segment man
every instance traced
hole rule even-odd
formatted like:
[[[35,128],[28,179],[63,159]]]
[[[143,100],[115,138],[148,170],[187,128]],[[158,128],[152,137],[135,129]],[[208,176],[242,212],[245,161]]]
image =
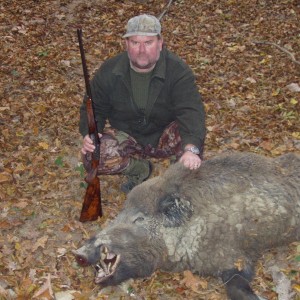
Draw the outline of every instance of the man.
[[[125,37],[126,51],[104,62],[96,73],[91,83],[91,88],[96,121],[101,140],[101,155],[98,174],[125,174],[129,180],[121,186],[121,190],[127,193],[136,185],[147,179],[151,175],[152,165],[145,157],[167,157],[174,156],[189,169],[196,169],[201,165],[205,136],[205,113],[192,71],[183,61],[164,47],[160,22],[153,16],[145,14],[131,18],[128,22]],[[88,134],[87,119],[85,97],[80,112],[80,131],[83,137],[83,145],[81,150],[85,167],[89,171],[91,153],[95,148]]]

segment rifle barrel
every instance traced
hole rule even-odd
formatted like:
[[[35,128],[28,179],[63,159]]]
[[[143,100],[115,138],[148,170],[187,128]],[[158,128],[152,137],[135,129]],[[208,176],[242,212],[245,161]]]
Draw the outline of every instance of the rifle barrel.
[[[82,65],[84,77],[86,88],[86,92],[88,97],[90,98],[92,97],[91,92],[91,90],[89,82],[89,75],[86,62],[85,55],[82,38],[82,30],[80,27],[77,31],[78,38],[80,51],[82,63]]]

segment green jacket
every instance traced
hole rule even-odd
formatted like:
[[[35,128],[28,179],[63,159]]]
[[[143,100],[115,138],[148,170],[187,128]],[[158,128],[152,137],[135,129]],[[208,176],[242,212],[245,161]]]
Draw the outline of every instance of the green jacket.
[[[153,71],[149,89],[149,97],[145,112],[140,111],[133,100],[130,78],[130,66],[127,52],[124,52],[104,62],[98,70],[91,82],[91,88],[98,131],[102,132],[107,119],[113,128],[123,131],[134,137],[139,143],[145,146],[149,144],[156,146],[163,131],[172,121],[177,120],[179,127],[179,131],[182,141],[183,146],[189,143],[194,144],[202,150],[205,138],[205,112],[192,70],[179,58],[174,54],[163,48],[159,59]],[[80,110],[80,133],[84,136],[88,133],[87,116],[86,112],[85,97]]]

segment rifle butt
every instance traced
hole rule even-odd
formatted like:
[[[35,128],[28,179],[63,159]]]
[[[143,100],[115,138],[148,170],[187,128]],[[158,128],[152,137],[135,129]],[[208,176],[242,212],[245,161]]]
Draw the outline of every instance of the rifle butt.
[[[97,169],[95,168],[90,171],[92,172],[90,172],[86,175],[85,180],[90,186],[90,184],[92,185],[94,180],[97,176]]]
[[[101,203],[100,186],[100,182],[98,177],[96,176],[91,183],[89,183],[87,188],[82,207],[82,209],[79,220],[80,222],[93,221],[97,220],[99,216],[102,217],[102,207]]]

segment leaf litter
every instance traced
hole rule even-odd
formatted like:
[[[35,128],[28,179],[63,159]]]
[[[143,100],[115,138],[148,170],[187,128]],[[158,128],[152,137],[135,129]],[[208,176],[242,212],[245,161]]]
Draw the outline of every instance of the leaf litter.
[[[125,1],[87,0],[3,0],[0,5],[1,50],[0,155],[0,299],[211,299],[225,299],[224,288],[218,279],[198,276],[187,271],[179,274],[171,274],[158,271],[148,279],[131,281],[119,287],[100,289],[93,284],[93,270],[78,268],[71,252],[118,214],[126,197],[118,189],[123,180],[122,176],[100,176],[104,217],[96,222],[83,224],[78,221],[85,189],[84,176],[80,154],[81,137],[78,132],[79,109],[84,89],[84,83],[76,33],[78,25],[83,29],[88,65],[91,76],[102,62],[123,50],[122,34],[128,18],[146,12],[159,16],[169,2],[163,0]],[[164,41],[167,47],[182,57],[193,69],[207,111],[206,159],[226,150],[249,151],[274,156],[289,152],[300,152],[299,95],[299,62],[300,57],[299,28],[300,5],[296,0],[275,1],[199,0],[181,0],[172,2],[162,19]],[[263,255],[257,266],[257,273],[253,285],[256,292],[266,299],[274,300],[283,297],[277,289],[276,276],[285,276],[287,292],[284,296],[300,300],[299,243],[294,243],[281,250],[271,250]],[[169,166],[169,160],[154,160],[156,176]]]

